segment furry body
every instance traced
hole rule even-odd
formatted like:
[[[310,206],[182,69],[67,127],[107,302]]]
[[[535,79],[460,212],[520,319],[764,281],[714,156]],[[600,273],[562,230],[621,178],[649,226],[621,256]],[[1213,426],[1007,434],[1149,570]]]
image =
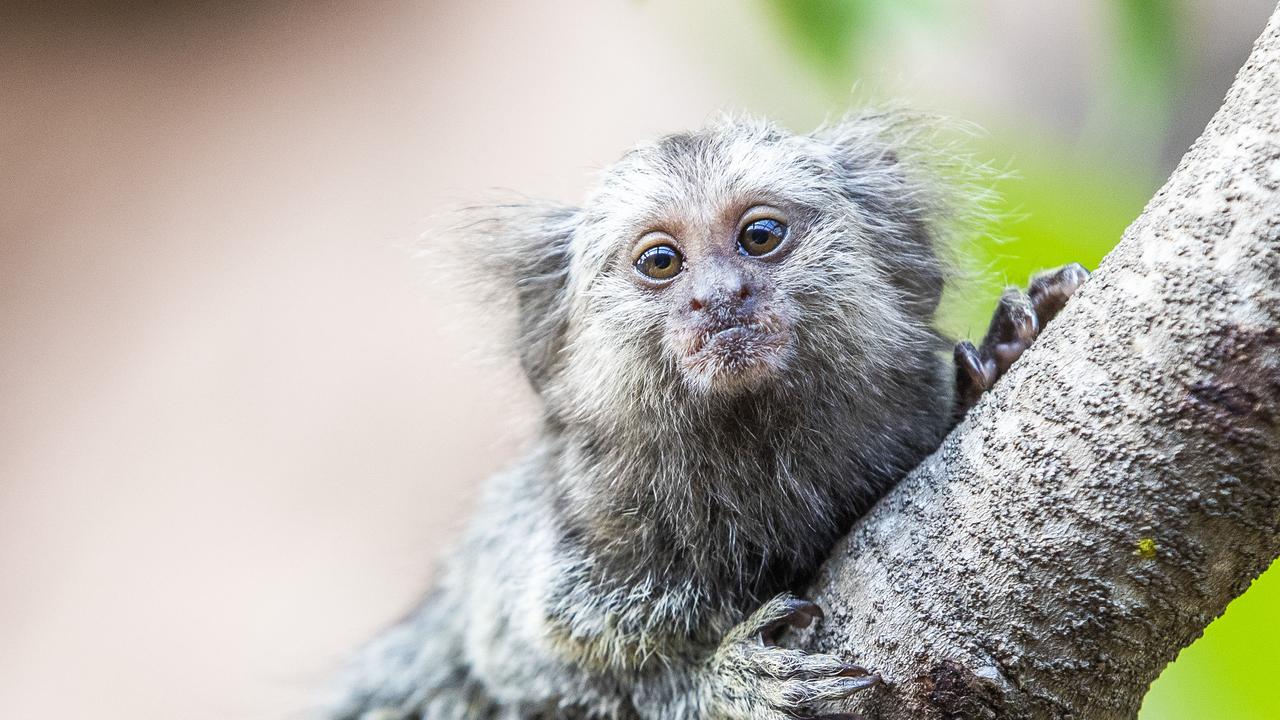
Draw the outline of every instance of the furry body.
[[[795,608],[777,595],[802,589],[832,545],[879,494],[934,448],[951,424],[953,370],[932,320],[945,280],[939,249],[942,207],[932,180],[908,164],[900,136],[884,117],[864,116],[809,135],[794,135],[757,121],[728,121],[635,149],[614,166],[582,208],[521,206],[482,211],[470,228],[486,278],[516,300],[516,349],[544,408],[539,440],[524,461],[492,480],[466,537],[423,607],[370,646],[330,718],[662,718],[794,718],[867,684],[836,659],[761,645],[755,638]],[[760,259],[727,250],[744,209],[764,204],[790,223],[785,253]],[[662,287],[635,278],[634,239],[658,231],[686,252],[684,271]]]

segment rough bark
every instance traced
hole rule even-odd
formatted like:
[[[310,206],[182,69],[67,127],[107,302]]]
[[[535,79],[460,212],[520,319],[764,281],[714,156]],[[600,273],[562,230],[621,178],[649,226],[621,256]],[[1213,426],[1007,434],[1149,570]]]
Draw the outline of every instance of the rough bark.
[[[854,707],[867,718],[1024,717],[1133,718],[1150,683],[1280,552],[1280,12],[1278,8],[1213,120],[1136,222],[1046,333],[935,453],[860,521],[824,569],[811,594],[829,613],[822,629],[798,641],[853,658],[883,675],[887,683],[858,697]]]

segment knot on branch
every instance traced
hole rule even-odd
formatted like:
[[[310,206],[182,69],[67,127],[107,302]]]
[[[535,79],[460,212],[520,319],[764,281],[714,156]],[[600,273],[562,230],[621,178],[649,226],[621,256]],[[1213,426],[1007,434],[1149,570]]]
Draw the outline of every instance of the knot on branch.
[[[928,690],[928,702],[944,720],[991,720],[1008,716],[1001,688],[994,679],[981,677],[960,663],[952,660],[945,660],[929,669],[923,684]]]
[[[1213,366],[1214,374],[1193,384],[1189,390],[1184,407],[1193,420],[1209,427],[1215,435],[1235,445],[1248,445],[1268,442],[1276,430],[1280,415],[1280,330],[1275,327],[1251,328],[1229,325],[1223,329],[1210,348],[1204,362]]]

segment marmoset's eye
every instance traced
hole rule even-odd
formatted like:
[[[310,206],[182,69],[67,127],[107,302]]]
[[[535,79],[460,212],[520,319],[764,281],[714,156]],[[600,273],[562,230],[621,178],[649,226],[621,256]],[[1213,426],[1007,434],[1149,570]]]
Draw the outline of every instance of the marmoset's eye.
[[[760,218],[750,222],[741,229],[738,240],[740,253],[751,256],[760,256],[768,254],[778,248],[786,238],[788,230],[787,226],[780,221],[772,218]]]
[[[657,280],[669,280],[679,273],[682,267],[682,257],[676,249],[668,245],[659,245],[650,248],[642,253],[635,263],[637,271],[649,278]]]

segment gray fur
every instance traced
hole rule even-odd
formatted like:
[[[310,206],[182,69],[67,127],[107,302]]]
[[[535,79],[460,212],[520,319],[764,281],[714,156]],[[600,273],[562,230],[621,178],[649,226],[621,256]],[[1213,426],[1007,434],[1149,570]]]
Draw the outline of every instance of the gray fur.
[[[732,119],[636,148],[611,168],[582,208],[527,205],[479,211],[469,229],[484,276],[516,303],[516,350],[544,406],[539,440],[525,461],[492,480],[461,547],[421,608],[369,648],[328,718],[659,718],[670,720],[719,717],[761,720],[794,717],[858,689],[841,661],[759,644],[758,631],[787,614],[787,592],[801,588],[833,544],[878,495],[935,447],[949,426],[953,379],[933,317],[946,279],[940,244],[949,222],[937,181],[914,162],[910,139],[893,117],[867,114],[808,135],[793,135],[764,122]],[[690,362],[685,343],[705,322],[730,323],[737,317],[691,316],[687,299],[695,283],[716,283],[712,261],[703,261],[660,290],[639,284],[629,256],[634,240],[652,227],[716,242],[719,219],[761,202],[785,209],[791,226],[790,253],[773,263],[745,257],[725,260],[752,294],[752,318],[782,340],[776,349],[746,348],[747,370],[726,366],[739,354],[712,355],[710,369]]]

